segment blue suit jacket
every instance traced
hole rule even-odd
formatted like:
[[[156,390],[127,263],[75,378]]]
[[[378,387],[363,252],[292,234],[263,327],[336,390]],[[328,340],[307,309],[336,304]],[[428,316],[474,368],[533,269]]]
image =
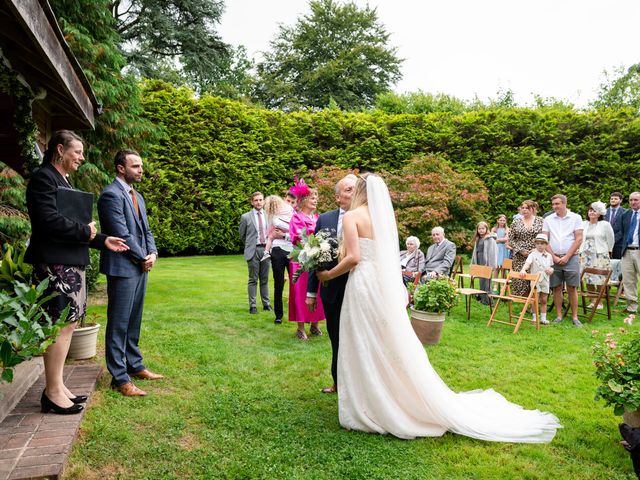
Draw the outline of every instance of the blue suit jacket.
[[[334,303],[339,294],[344,292],[348,278],[348,272],[329,281],[326,287],[323,284],[320,288],[320,295],[324,303]],[[315,233],[321,230],[329,230],[335,238],[337,233],[339,214],[339,208],[320,215],[316,224]],[[308,279],[307,292],[317,292],[318,284],[318,280],[314,271],[309,273]],[[337,265],[337,260],[329,264],[327,268],[328,270]]]
[[[140,212],[140,217],[135,213],[133,203],[131,198],[119,181],[115,180],[103,190],[98,201],[98,212],[102,231],[109,235],[119,237],[125,240],[130,249],[126,252],[120,253],[105,251],[101,252],[100,269],[101,273],[112,276],[131,277],[142,273],[141,261],[149,254],[157,252],[154,238],[149,226],[144,198],[136,191],[136,197]]]
[[[622,227],[621,250],[621,255],[625,255],[624,254],[627,247],[627,238],[633,211],[632,209],[628,209],[622,216]],[[640,217],[637,221],[640,222]],[[640,215],[640,210],[639,213]]]

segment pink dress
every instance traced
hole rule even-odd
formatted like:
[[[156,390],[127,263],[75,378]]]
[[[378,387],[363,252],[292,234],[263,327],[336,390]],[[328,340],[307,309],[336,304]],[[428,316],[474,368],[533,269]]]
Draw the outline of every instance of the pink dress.
[[[325,319],[325,315],[318,287],[317,298],[317,306],[314,312],[309,311],[305,303],[307,294],[308,272],[303,272],[294,284],[292,280],[292,276],[295,271],[299,269],[299,264],[295,262],[291,261],[289,271],[289,298],[288,319],[292,322],[298,322],[315,323]],[[313,234],[318,217],[317,213],[310,217],[301,212],[296,212],[291,219],[289,233],[293,244],[296,245],[300,242],[302,232],[306,230],[307,234]]]

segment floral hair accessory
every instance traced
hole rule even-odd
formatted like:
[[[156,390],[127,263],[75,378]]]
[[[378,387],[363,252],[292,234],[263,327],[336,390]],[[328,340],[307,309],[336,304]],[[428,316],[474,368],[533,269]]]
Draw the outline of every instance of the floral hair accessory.
[[[306,196],[310,194],[310,190],[308,186],[302,178],[294,177],[294,185],[288,191],[297,198],[301,198]]]

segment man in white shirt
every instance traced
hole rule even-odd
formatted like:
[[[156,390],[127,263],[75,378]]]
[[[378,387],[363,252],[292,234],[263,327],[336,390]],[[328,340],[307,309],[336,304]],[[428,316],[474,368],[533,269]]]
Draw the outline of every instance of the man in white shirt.
[[[267,311],[272,311],[269,298],[268,277],[271,264],[269,260],[261,261],[263,256],[268,232],[266,217],[263,211],[264,199],[262,192],[254,192],[251,197],[253,209],[241,216],[239,231],[240,238],[244,245],[244,257],[247,262],[249,275],[248,286],[249,314],[257,314],[256,301],[257,283],[260,282],[260,292],[263,309]]]
[[[625,212],[622,219],[622,258],[621,263],[624,292],[627,302],[626,313],[636,313],[638,308],[638,274],[640,271],[640,246],[638,226],[640,223],[640,192],[632,192],[629,197],[629,203],[630,209]]]
[[[578,309],[578,294],[577,290],[580,280],[580,266],[577,252],[582,242],[583,234],[582,216],[568,210],[566,196],[558,194],[551,197],[551,202],[554,213],[546,217],[543,224],[543,233],[550,239],[547,249],[552,255],[554,272],[550,280],[550,287],[553,291],[556,314],[556,318],[553,323],[557,324],[561,322],[563,318],[562,308],[563,304],[563,284],[566,284],[573,324],[577,327],[583,326],[577,317]]]

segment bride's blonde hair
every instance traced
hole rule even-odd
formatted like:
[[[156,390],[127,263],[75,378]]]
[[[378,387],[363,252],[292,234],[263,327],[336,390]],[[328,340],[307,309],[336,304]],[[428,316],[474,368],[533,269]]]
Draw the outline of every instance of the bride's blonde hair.
[[[364,175],[359,175],[354,188],[354,192],[352,196],[349,210],[353,210],[358,207],[367,204],[368,200],[367,195],[367,186],[366,179],[372,174],[368,173],[362,174]],[[338,256],[338,261],[342,260],[346,254],[346,246],[345,242],[341,242],[339,249]]]

